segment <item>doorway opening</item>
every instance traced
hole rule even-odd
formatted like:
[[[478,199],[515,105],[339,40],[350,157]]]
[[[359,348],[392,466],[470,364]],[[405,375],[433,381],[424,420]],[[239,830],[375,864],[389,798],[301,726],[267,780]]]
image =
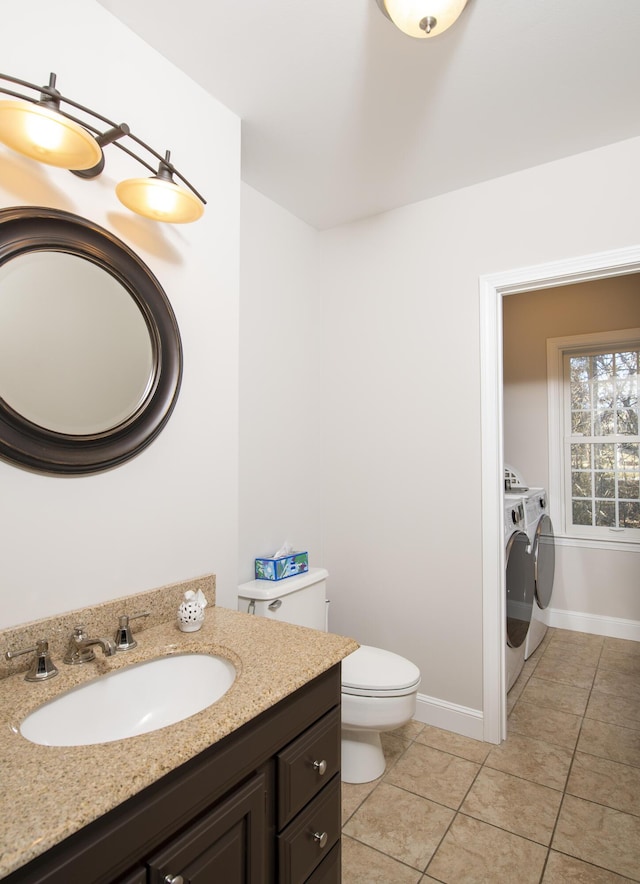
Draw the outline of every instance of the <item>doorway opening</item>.
[[[503,448],[504,407],[503,400],[503,353],[502,298],[510,295],[638,272],[640,268],[640,246],[511,270],[481,277],[479,281],[480,307],[480,323],[482,478],[483,619],[483,735],[486,742],[499,743],[506,738],[506,678],[505,655],[506,642],[505,579],[505,558],[503,524],[504,453]]]

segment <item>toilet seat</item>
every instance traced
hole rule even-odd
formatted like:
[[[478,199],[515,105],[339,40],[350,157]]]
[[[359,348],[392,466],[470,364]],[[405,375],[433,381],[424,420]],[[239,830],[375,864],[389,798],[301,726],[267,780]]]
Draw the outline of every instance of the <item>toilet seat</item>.
[[[420,683],[420,672],[417,666],[401,656],[389,651],[374,647],[363,645],[342,660],[342,693],[358,696],[383,697],[393,697],[402,696],[416,692]]]

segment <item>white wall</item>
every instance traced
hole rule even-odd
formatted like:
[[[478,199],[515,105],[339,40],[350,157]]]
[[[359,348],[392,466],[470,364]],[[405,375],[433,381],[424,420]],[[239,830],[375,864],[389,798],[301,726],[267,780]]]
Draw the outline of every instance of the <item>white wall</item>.
[[[405,654],[420,666],[423,676],[421,693],[465,708],[482,709],[482,607],[479,314],[479,276],[631,245],[639,241],[636,207],[640,196],[640,138],[458,191],[322,234],[323,265],[326,269],[325,344],[333,357],[327,368],[327,458],[325,563],[331,573],[333,629]]]
[[[0,205],[47,205],[84,216],[112,231],[136,251],[160,280],[176,313],[184,348],[183,384],[174,414],[160,436],[138,457],[118,468],[92,477],[62,478],[37,475],[0,461],[2,555],[0,559],[0,626],[7,626],[209,572],[218,574],[218,601],[234,606],[237,569],[239,229],[240,121],[92,0],[62,0],[54,5],[36,0],[28,4],[9,4],[3,13],[3,56],[4,72],[37,83],[47,83],[50,70],[57,72],[60,91],[114,119],[127,121],[135,134],[161,151],[171,148],[173,161],[210,202],[202,220],[192,225],[160,225],[131,214],[117,201],[113,188],[119,179],[145,174],[141,167],[114,148],[106,148],[106,170],[96,182],[81,181],[66,171],[38,165],[0,146]]]
[[[321,318],[325,294],[318,282],[319,257],[317,232],[245,184],[242,188],[240,391],[240,543],[239,572],[242,582],[253,578],[254,557],[274,553],[285,540],[309,553],[311,566],[323,564],[322,532],[323,452],[322,442],[325,430],[320,395],[326,360],[332,357],[321,345]]]

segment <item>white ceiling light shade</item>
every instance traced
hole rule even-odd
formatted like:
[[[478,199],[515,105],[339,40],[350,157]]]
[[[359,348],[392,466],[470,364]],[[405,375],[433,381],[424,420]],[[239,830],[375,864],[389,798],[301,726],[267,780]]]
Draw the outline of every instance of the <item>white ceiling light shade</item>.
[[[375,0],[381,9],[401,31],[410,36],[418,38],[429,38],[440,34],[454,24],[466,6],[467,0]]]

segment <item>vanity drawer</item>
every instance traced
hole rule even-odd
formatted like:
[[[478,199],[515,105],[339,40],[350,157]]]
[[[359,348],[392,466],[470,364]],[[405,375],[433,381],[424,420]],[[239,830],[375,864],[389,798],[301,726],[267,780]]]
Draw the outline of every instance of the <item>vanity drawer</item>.
[[[303,884],[331,851],[339,843],[341,818],[341,781],[338,773],[313,801],[278,835],[279,884]]]
[[[306,884],[341,884],[341,843],[339,842],[334,845],[329,854],[316,868],[312,874],[307,880]]]
[[[340,708],[336,707],[291,743],[277,755],[278,801],[278,829],[283,828],[329,781],[340,769],[341,734],[340,729]]]

